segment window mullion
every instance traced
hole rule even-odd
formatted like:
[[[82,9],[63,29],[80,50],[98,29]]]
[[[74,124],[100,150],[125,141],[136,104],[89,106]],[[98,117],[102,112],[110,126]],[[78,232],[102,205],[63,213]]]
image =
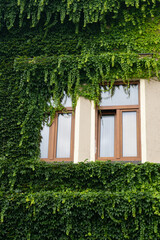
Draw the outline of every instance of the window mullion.
[[[50,127],[49,141],[49,145],[48,158],[49,160],[53,160],[54,158],[55,143],[55,133],[57,125],[57,114],[54,120],[54,121]]]

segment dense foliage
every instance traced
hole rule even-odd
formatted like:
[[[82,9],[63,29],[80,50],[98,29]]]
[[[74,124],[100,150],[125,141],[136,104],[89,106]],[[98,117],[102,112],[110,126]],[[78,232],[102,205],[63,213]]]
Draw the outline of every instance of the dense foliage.
[[[126,164],[96,163],[64,164],[46,164],[34,159],[39,158],[40,132],[43,122],[58,109],[62,109],[61,100],[65,92],[72,97],[74,108],[79,95],[94,100],[97,105],[100,98],[100,87],[105,81],[111,88],[116,80],[120,80],[127,84],[133,79],[146,78],[152,78],[159,79],[160,19],[159,13],[160,7],[160,0],[46,0],[0,0],[0,155],[4,158],[0,159],[0,182],[1,186],[0,195],[0,239],[33,240],[43,239],[54,240],[66,239],[115,240],[127,239],[136,240],[160,239],[159,227],[160,223],[159,189],[160,169],[159,165],[151,164],[138,165]],[[51,103],[52,98],[55,104],[54,109]]]
[[[84,240],[97,240],[101,239],[106,240],[122,240],[126,239],[137,240],[152,239],[157,240],[160,238],[159,229],[160,220],[159,219],[159,193],[156,194],[148,192],[137,192],[136,194],[132,192],[122,193],[100,192],[91,192],[87,191],[81,192],[60,192],[46,191],[32,194],[12,194],[7,196],[5,202],[8,206],[3,209],[1,215],[0,234],[0,238],[8,240],[13,239],[20,240],[24,239],[31,240],[29,239],[38,240],[42,239],[49,240],[67,240],[71,239]],[[4,196],[0,195],[0,204],[3,205]]]
[[[8,1],[0,0],[0,14],[1,26],[2,28],[5,24],[9,30],[11,28],[14,26],[17,19],[20,27],[24,26],[28,21],[32,27],[35,27],[42,19],[45,25],[50,25],[55,24],[59,19],[62,24],[66,18],[66,17],[75,24],[77,24],[82,20],[84,27],[90,23],[101,22],[104,24],[119,19],[123,22],[119,25],[124,25],[128,22],[131,22],[135,25],[140,22],[144,19],[149,16],[153,17],[157,10],[160,5],[160,0],[118,0],[120,1],[112,0],[105,0],[101,1],[97,0],[58,0],[53,1],[49,0],[31,0],[27,1],[23,0],[16,0]],[[136,18],[140,16],[142,18]]]
[[[126,239],[137,240],[153,239],[158,240],[160,237],[159,226],[160,222],[159,213],[160,215],[159,192],[160,166],[157,164],[151,164],[147,163],[142,165],[125,164],[117,163],[98,163],[63,164],[47,164],[33,160],[23,161],[23,159],[15,161],[11,160],[1,159],[0,166],[0,180],[1,184],[0,201],[0,214],[1,218],[0,229],[0,239],[5,239],[7,240],[14,239],[18,240],[27,239],[39,240],[37,239],[54,240],[58,239],[97,240],[101,239],[108,240],[122,240]]]
[[[0,50],[0,98],[1,102],[0,115],[0,155],[15,158],[23,157],[27,159],[31,157],[39,157],[40,131],[42,124],[48,117],[49,112],[53,118],[56,109],[62,108],[60,103],[64,93],[65,92],[73,98],[73,107],[75,107],[78,96],[82,95],[98,103],[100,96],[100,84],[107,81],[112,87],[115,80],[120,79],[127,84],[131,79],[159,77],[159,50],[160,46],[159,17],[158,13],[159,7],[159,2],[141,1],[135,5],[135,1],[113,1],[113,6],[118,7],[117,14],[108,9],[104,17],[108,23],[101,24],[98,18],[94,23],[83,26],[84,15],[82,9],[79,24],[79,32],[75,34],[75,24],[66,17],[63,24],[60,23],[60,15],[58,13],[56,22],[52,21],[53,15],[49,22],[45,24],[45,17],[48,12],[48,7],[54,4],[58,7],[61,5],[66,8],[65,2],[54,1],[46,6],[47,1],[41,1],[44,5],[41,16],[34,28],[30,28],[30,20],[26,20],[29,9],[29,1],[23,2],[24,6],[23,14],[19,15],[22,2],[6,1],[0,0],[1,17]],[[30,15],[34,14],[40,1],[31,1],[34,6]],[[77,1],[77,4],[85,5],[91,3],[91,1]],[[130,14],[136,15],[136,25],[131,19]],[[23,22],[21,28],[18,23],[20,18],[17,16],[22,16]],[[52,97],[56,103],[54,110],[50,101]],[[68,1],[68,8],[72,8],[76,1],[73,1],[70,5]],[[126,12],[126,17],[124,22],[122,12]],[[154,17],[150,18],[151,12],[154,12]],[[100,5],[97,9],[101,15]],[[94,11],[89,13],[94,16]],[[10,29],[7,25],[13,25]],[[86,11],[91,8],[85,7]],[[145,13],[141,14],[142,8]],[[145,5],[144,10],[141,6]],[[99,4],[103,2],[98,0]]]
[[[1,190],[17,192],[34,192],[47,190],[48,191],[52,190],[57,191],[65,190],[69,189],[73,191],[82,191],[88,189],[96,191],[102,190],[109,191],[114,191],[116,192],[134,190],[135,192],[139,190],[144,191],[147,189],[158,191],[160,190],[160,187],[158,183],[160,178],[160,166],[157,164],[152,164],[148,163],[137,165],[128,163],[126,164],[106,162],[87,163],[87,162],[78,164],[68,163],[69,164],[64,163],[46,164],[46,163],[33,160],[24,161],[24,159],[19,159],[16,161],[5,159],[1,159],[0,166],[0,176]]]

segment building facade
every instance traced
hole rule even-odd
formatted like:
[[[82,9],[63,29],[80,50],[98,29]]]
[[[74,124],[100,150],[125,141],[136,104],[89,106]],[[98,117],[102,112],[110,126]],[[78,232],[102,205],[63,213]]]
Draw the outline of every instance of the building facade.
[[[156,80],[147,81],[147,80],[142,79],[138,81],[131,82],[130,86],[124,86],[121,82],[117,82],[112,91],[102,88],[100,106],[95,106],[94,102],[84,98],[85,97],[79,97],[75,111],[73,113],[71,99],[66,98],[63,103],[65,107],[65,112],[58,112],[52,125],[49,128],[46,124],[42,131],[41,154],[41,158],[46,161],[72,161],[75,163],[82,161],[93,161],[98,160],[103,161],[107,160],[116,161],[133,162],[137,163],[141,162],[143,163],[148,161],[153,162],[159,162],[160,142],[160,118],[158,114],[160,107],[160,82]]]

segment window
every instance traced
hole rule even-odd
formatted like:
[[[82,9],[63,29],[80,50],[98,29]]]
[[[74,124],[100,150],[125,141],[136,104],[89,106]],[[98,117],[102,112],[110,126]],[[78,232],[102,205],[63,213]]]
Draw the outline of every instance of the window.
[[[139,162],[141,153],[140,152],[140,127],[139,104],[139,83],[134,83],[136,84],[131,84],[129,88],[124,86],[120,84],[114,86],[113,94],[109,91],[102,91],[100,106],[97,111],[96,125],[97,127],[96,134],[97,148],[96,155],[96,159],[103,160],[118,160],[131,161],[135,160]]]
[[[57,112],[53,123],[50,128],[46,125],[45,125],[41,133],[42,137],[41,146],[40,145],[41,153],[41,159],[48,161],[72,161],[73,159],[73,153],[74,133],[74,116],[72,113],[71,100],[70,98],[66,98],[64,102],[61,103],[65,106],[65,111],[63,112]]]

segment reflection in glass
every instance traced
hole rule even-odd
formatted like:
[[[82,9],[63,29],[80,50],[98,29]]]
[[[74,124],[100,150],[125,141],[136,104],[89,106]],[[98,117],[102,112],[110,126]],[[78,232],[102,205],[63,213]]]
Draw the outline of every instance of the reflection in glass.
[[[72,99],[65,94],[62,100],[62,105],[65,107],[72,107]]]
[[[45,124],[41,132],[42,139],[40,145],[40,157],[43,158],[48,158],[48,151],[49,135],[49,126],[48,128],[47,124]]]
[[[100,132],[100,157],[114,157],[114,115],[104,115],[101,117]]]
[[[123,134],[123,157],[133,157],[137,156],[137,123],[136,118],[137,120],[136,113],[137,112],[123,112],[122,118]]]
[[[70,153],[71,137],[71,118],[72,114],[58,114],[58,121],[57,138],[57,146],[56,157],[59,158],[68,158],[70,157]]]
[[[72,107],[72,101],[71,97],[68,97],[65,93],[64,96],[61,102],[61,103],[65,108],[70,107]],[[50,101],[52,106],[55,107],[57,106],[57,103],[51,99],[51,101]]]
[[[130,87],[124,87],[123,85],[119,85],[114,87],[114,92],[113,97],[111,91],[106,91],[105,93],[102,86],[102,88],[101,101],[100,106],[110,106],[127,105],[138,105],[139,102],[138,97],[138,85],[130,85]]]

